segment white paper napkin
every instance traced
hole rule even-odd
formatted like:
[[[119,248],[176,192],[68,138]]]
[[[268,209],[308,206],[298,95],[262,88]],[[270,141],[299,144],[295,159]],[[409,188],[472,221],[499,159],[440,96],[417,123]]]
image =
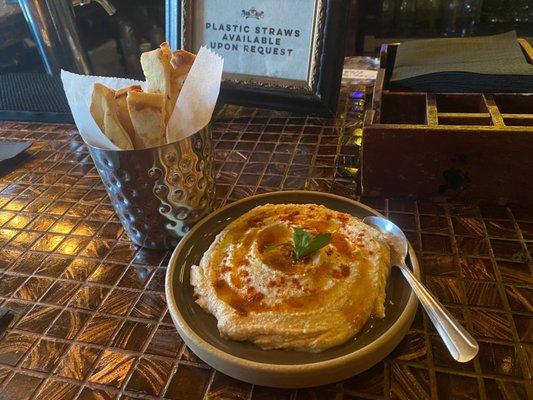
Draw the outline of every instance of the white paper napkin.
[[[224,59],[206,47],[201,47],[197,55],[194,63],[189,72],[176,103],[174,110],[169,120],[166,133],[167,141],[169,143],[185,138],[200,130],[208,124],[211,119],[219,95]]]

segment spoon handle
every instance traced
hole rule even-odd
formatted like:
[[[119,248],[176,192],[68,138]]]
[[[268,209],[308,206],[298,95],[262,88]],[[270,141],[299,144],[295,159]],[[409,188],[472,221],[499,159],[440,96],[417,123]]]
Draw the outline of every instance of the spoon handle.
[[[454,359],[459,362],[467,362],[473,359],[477,354],[480,347],[476,341],[455,319],[412,273],[406,265],[402,263],[399,267],[420,301],[444,342],[447,348]]]

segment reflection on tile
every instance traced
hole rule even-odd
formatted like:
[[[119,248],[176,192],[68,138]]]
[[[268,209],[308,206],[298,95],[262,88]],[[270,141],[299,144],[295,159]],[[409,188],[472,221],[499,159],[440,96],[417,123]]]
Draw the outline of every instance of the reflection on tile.
[[[72,299],[70,305],[76,307],[91,310],[95,310],[100,304],[110,289],[104,287],[98,286],[83,286],[78,292]]]
[[[424,272],[428,274],[435,275],[444,276],[457,277],[458,273],[458,270],[455,264],[452,256],[447,255],[429,254],[425,254],[422,259],[422,264]]]
[[[99,345],[108,345],[111,339],[114,332],[120,325],[120,321],[106,316],[101,316],[97,315],[92,319],[82,331],[78,339],[82,342],[98,344]]]
[[[12,332],[13,333],[7,333],[0,341],[0,363],[14,366],[30,348],[36,339],[36,336],[29,334],[24,334]]]
[[[486,373],[517,376],[518,377],[522,376],[522,371],[517,357],[516,350],[513,346],[491,343],[479,342],[480,348],[478,357],[480,361],[482,371]]]
[[[17,329],[19,329],[37,333],[43,333],[46,329],[57,316],[61,310],[55,307],[35,306],[21,319],[17,325]]]
[[[485,390],[488,398],[496,400],[503,400],[524,399],[529,398],[524,385],[520,383],[509,381],[490,379],[485,379],[484,382],[485,386]]]
[[[490,307],[501,308],[502,304],[499,292],[497,287],[494,283],[465,280],[464,282],[467,304],[477,306],[485,306]]]
[[[457,399],[461,398],[468,399],[480,399],[478,383],[476,379],[470,377],[458,375],[453,375],[441,372],[437,372],[436,374],[438,397],[440,399]]]
[[[25,400],[31,398],[32,395],[37,387],[41,383],[42,379],[37,377],[20,373],[16,373],[6,385],[0,392],[0,398],[12,400]]]
[[[492,263],[490,259],[481,258],[477,258],[464,256],[459,258],[459,264],[462,271],[463,277],[476,280],[495,280]]]
[[[158,396],[162,391],[172,368],[172,363],[168,361],[156,360],[142,358],[135,368],[126,388],[128,390],[150,395],[154,396]]]
[[[22,364],[24,368],[45,372],[51,372],[56,366],[67,347],[65,343],[56,342],[48,340],[40,340],[38,344],[32,349]]]
[[[50,328],[47,334],[50,336],[63,339],[73,339],[88,319],[89,315],[87,313],[69,309],[64,309],[61,313],[58,318]]]
[[[120,289],[113,289],[109,295],[99,308],[99,312],[109,314],[120,316],[124,316],[130,311],[138,296],[138,293]]]
[[[383,362],[381,362],[364,372],[344,381],[343,384],[345,390],[373,395],[383,395],[385,374],[384,372],[385,366]]]
[[[132,356],[110,350],[105,350],[102,356],[98,362],[92,374],[89,378],[90,382],[106,385],[118,388],[120,387],[128,375],[133,365],[135,358]]]
[[[508,261],[498,260],[497,263],[503,281],[510,282],[533,284],[533,275],[529,266],[527,263],[521,262]]]
[[[166,309],[166,304],[164,298],[162,294],[150,294],[144,293],[135,305],[131,313],[131,316],[139,318],[158,319],[161,315]]]
[[[479,309],[475,309],[470,311],[471,318],[474,332],[473,332],[476,337],[482,337],[512,341],[513,339],[510,323],[506,315],[502,313],[498,313]]]
[[[395,363],[391,365],[391,373],[390,392],[391,398],[420,399],[430,399],[431,397],[429,374],[425,369],[417,368]]]
[[[413,331],[410,331],[395,349],[391,355],[391,357],[398,360],[409,361],[425,361],[427,356],[426,341],[425,334]]]
[[[116,335],[111,344],[111,346],[126,350],[137,351],[141,351],[153,328],[153,325],[140,322],[126,320]]]
[[[146,350],[147,353],[174,358],[178,355],[178,352],[182,344],[183,343],[174,326],[159,326],[153,336]]]
[[[193,400],[199,400],[203,398],[203,394],[205,390],[211,373],[210,370],[199,368],[180,365],[172,378],[165,394],[165,397],[174,400],[180,400],[186,398]]]
[[[86,377],[97,357],[101,350],[95,348],[79,345],[73,345],[67,352],[58,367],[56,373],[61,376],[81,381]]]
[[[53,379],[49,379],[39,390],[36,395],[37,398],[51,400],[62,400],[69,399],[73,398],[78,391],[79,391],[79,387],[73,384]]]

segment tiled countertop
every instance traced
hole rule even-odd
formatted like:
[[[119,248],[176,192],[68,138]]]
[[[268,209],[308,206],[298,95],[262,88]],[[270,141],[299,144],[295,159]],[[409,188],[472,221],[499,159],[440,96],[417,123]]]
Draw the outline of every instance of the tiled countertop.
[[[442,399],[525,399],[532,396],[531,378],[533,371],[533,262],[533,208],[486,206],[386,199],[360,199],[395,220],[407,233],[421,260],[424,281],[452,312],[480,341],[480,353],[471,363],[454,363],[427,317],[420,310],[406,338],[387,359],[359,376],[325,387],[302,390],[277,390],[249,385],[220,374],[203,363],[185,347],[173,327],[164,300],[164,275],[169,253],[136,249],[124,234],[86,149],[72,125],[0,123],[0,138],[35,140],[28,158],[0,175],[0,307],[11,309],[16,315],[5,335],[0,338],[0,399],[7,399],[204,399]],[[340,117],[328,119],[296,116],[286,113],[240,108],[224,108],[215,119],[214,134],[217,175],[217,206],[252,194],[283,189],[304,189],[328,191],[357,199],[357,155],[361,131],[361,101],[342,99]]]

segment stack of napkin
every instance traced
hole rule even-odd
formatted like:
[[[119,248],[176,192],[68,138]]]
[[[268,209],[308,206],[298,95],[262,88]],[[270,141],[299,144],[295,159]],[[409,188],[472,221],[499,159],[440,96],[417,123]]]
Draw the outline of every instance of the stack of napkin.
[[[516,32],[512,31],[499,35],[480,37],[413,40],[402,43],[398,48],[390,85],[392,90],[443,92],[520,92],[524,93],[533,92],[533,65],[528,62],[517,41]]]

